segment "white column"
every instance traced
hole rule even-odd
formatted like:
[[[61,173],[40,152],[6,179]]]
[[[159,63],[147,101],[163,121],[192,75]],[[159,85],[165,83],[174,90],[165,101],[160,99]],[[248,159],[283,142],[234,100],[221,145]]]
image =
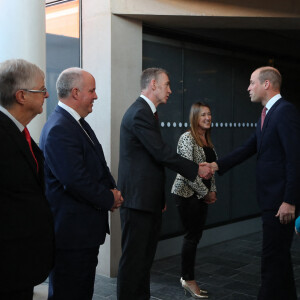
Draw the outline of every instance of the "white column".
[[[111,0],[102,0],[101,3],[97,0],[82,0],[82,67],[86,70],[92,73],[96,80],[96,91],[99,99],[95,102],[93,112],[88,116],[88,120],[95,132],[99,140],[103,147],[106,159],[114,177],[117,181],[117,177],[119,154],[119,141],[120,125],[122,117],[125,111],[138,96],[140,91],[139,84],[139,79],[142,69],[142,23],[138,22],[116,16],[111,14]],[[119,216],[119,211],[110,214],[110,223],[111,235],[107,237],[105,244],[100,247],[99,262],[97,273],[113,277],[117,275],[118,264],[121,252],[120,244],[121,238],[121,234]]]
[[[22,58],[36,64],[45,72],[46,70],[46,44],[45,21],[45,1],[39,0],[0,0],[1,17],[0,18],[0,43],[1,47],[0,54],[0,60],[1,62],[8,59]],[[44,113],[38,116],[28,125],[31,135],[37,143],[38,142],[41,130],[46,120],[46,113],[45,111],[46,105],[44,105]]]

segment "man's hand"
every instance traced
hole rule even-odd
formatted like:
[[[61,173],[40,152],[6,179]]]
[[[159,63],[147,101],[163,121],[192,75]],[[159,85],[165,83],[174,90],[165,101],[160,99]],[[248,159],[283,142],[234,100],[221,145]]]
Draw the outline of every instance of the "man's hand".
[[[219,170],[219,168],[216,162],[209,163],[205,162],[204,163],[200,163],[200,166],[207,166],[211,168],[213,172],[214,173]]]
[[[198,175],[202,178],[206,179],[210,179],[214,173],[214,172],[210,166],[210,164],[208,163],[201,163],[200,165],[199,163]]]
[[[287,224],[291,222],[295,219],[295,205],[292,205],[288,203],[284,202],[283,202],[280,207],[276,215],[276,217],[279,217],[280,223],[285,224]]]
[[[204,198],[204,202],[208,204],[212,204],[212,203],[216,202],[217,198],[216,196],[216,192],[209,192]]]
[[[111,209],[110,209],[112,213],[115,209],[117,209],[121,206],[124,201],[123,197],[122,196],[120,191],[116,189],[111,189],[112,194],[113,192],[114,198],[114,203]]]

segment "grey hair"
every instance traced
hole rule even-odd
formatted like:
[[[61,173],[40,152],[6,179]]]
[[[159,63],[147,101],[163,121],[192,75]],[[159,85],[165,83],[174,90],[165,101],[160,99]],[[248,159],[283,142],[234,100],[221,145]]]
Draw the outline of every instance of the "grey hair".
[[[0,105],[5,108],[9,108],[15,103],[16,99],[15,95],[18,90],[25,89],[32,89],[36,86],[37,81],[40,77],[45,78],[44,72],[36,65],[27,61],[23,59],[11,59],[5,61],[0,64]]]
[[[67,98],[70,94],[73,88],[76,87],[80,88],[83,75],[83,71],[81,68],[73,67],[74,68],[69,68],[63,71],[62,72],[59,76],[56,83],[56,87],[58,98],[62,99]]]
[[[140,81],[141,90],[143,90],[147,88],[152,79],[153,79],[157,80],[160,74],[164,73],[169,76],[168,72],[165,70],[161,68],[146,68],[142,73]]]

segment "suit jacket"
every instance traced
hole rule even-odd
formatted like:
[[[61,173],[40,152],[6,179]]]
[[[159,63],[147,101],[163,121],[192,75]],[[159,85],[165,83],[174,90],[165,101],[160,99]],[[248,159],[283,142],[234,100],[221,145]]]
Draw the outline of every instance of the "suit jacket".
[[[54,216],[56,244],[56,248],[72,249],[89,248],[98,246],[104,243],[106,234],[109,232],[108,219],[108,211],[113,206],[114,198],[110,189],[116,188],[115,181],[111,175],[104,156],[102,148],[91,128],[89,127],[94,144],[78,122],[65,110],[61,107],[57,106],[49,118],[44,127],[41,134],[40,145],[45,157],[45,167],[46,195],[51,207]]]
[[[300,118],[297,109],[290,103],[281,98],[273,105],[267,114],[262,129],[260,118],[257,124],[256,132],[248,139],[244,145],[238,148],[228,155],[218,160],[219,173],[222,174],[234,166],[242,162],[249,157],[257,153],[256,175],[257,181],[257,195],[259,204],[262,210],[278,210],[283,201],[297,206],[300,202],[300,198],[298,188],[300,181]]]
[[[159,127],[159,123],[154,116],[150,107],[144,99],[139,98],[129,107],[122,120],[120,134],[120,153],[118,179],[118,186],[122,193],[124,200],[123,207],[125,207],[152,212],[159,212],[165,205],[164,195],[165,175],[164,166],[182,175],[192,181],[196,178],[198,170],[198,165],[191,161],[178,155],[175,150],[173,151],[168,145],[163,142]]]
[[[39,175],[37,172],[36,164],[32,155],[28,144],[24,136],[11,119],[0,111],[0,136],[1,140],[0,155],[0,172],[1,176],[0,185],[0,290],[3,292],[12,290],[21,289],[34,286],[44,281],[47,277],[53,265],[54,245],[54,238],[52,214],[44,192],[43,161],[43,154],[33,140],[31,140],[33,150],[39,165]]]

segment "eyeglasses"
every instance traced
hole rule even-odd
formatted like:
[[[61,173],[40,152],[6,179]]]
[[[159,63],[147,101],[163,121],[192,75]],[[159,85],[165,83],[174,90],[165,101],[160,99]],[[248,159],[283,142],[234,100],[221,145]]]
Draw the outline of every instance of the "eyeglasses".
[[[36,90],[22,89],[20,89],[27,92],[36,93],[43,93],[43,94],[45,97],[48,91],[47,92],[47,88],[45,88],[41,90]]]

